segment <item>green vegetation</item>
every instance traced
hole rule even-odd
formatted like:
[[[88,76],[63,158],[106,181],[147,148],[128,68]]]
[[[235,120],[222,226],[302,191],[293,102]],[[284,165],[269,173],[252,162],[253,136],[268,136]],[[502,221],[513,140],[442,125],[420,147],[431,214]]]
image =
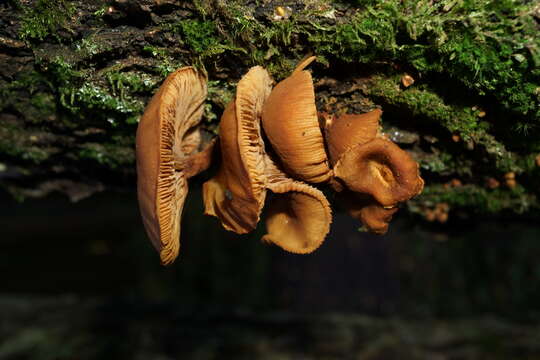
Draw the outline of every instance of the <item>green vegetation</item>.
[[[426,187],[421,195],[411,203],[411,207],[420,204],[424,206],[433,206],[439,203],[445,203],[449,204],[451,208],[466,208],[475,213],[480,213],[497,214],[503,211],[519,213],[523,213],[530,210],[531,206],[537,206],[537,202],[535,198],[526,192],[524,188],[519,185],[512,189],[504,188],[499,188],[491,190],[475,185],[466,185],[453,188],[449,188],[439,184]]]
[[[459,1],[447,0],[434,3],[422,0],[408,1],[387,0],[372,3],[359,11],[347,22],[322,32],[311,33],[309,39],[319,52],[351,62],[369,63],[385,59],[407,64],[420,73],[438,72],[447,74],[451,78],[476,91],[481,95],[490,94],[500,101],[501,105],[525,116],[528,122],[515,127],[524,130],[537,125],[528,123],[540,117],[538,85],[540,80],[540,45],[537,26],[532,14],[535,10],[534,2],[511,0],[498,1],[492,0],[470,1]]]
[[[21,19],[20,37],[22,40],[33,41],[43,40],[50,35],[58,41],[60,41],[57,31],[62,28],[65,28],[70,18],[75,13],[75,7],[69,1],[63,0],[37,0],[32,6],[24,7],[24,13]]]
[[[225,41],[218,36],[216,27],[214,21],[184,20],[177,23],[172,24],[168,27],[172,32],[181,34],[184,42],[193,52],[195,57],[200,61],[208,57],[213,57],[229,50],[245,53],[244,49],[231,45],[233,44],[226,40]]]

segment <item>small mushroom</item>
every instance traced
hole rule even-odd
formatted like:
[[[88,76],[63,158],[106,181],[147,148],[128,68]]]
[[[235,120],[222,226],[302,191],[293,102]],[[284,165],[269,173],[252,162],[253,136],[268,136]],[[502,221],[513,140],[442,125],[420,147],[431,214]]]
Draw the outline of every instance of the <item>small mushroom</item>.
[[[329,180],[332,174],[329,166],[323,138],[318,119],[312,78],[310,72],[303,70],[316,58],[312,55],[301,62],[289,77],[280,82],[275,86],[263,107],[262,122],[264,130],[286,173],[295,178],[312,183],[321,183]]]
[[[399,202],[403,202],[420,193],[423,188],[423,181],[420,177],[418,163],[414,161],[409,154],[390,141],[380,138],[375,138],[367,143],[351,148],[342,155],[334,167],[335,177],[343,182],[349,190],[370,195],[383,206],[394,206]]]
[[[257,66],[250,69],[248,73],[238,83],[236,97],[227,107],[221,119],[219,132],[222,161],[218,174],[203,185],[203,191],[205,207],[205,214],[218,217],[225,229],[241,234],[252,231],[257,225],[266,195],[265,180],[265,157],[264,144],[261,136],[260,119],[263,104],[271,90],[272,80],[264,68]]]
[[[415,80],[411,75],[407,74],[406,74],[401,77],[401,82],[403,86],[407,88],[408,87],[414,84]]]
[[[366,114],[358,115],[344,115],[326,122],[325,134],[334,176],[330,184],[341,196],[343,203],[352,216],[359,219],[370,231],[381,234],[386,233],[391,216],[396,212],[398,203],[405,201],[420,193],[423,188],[423,181],[419,175],[419,166],[410,155],[378,132],[379,126],[379,120],[382,113],[379,109]]]
[[[321,191],[303,182],[291,179],[268,158],[267,165],[268,183],[267,188],[277,195],[268,204],[266,226],[268,234],[264,235],[262,241],[271,242],[292,253],[303,254],[311,253],[321,245],[329,231],[332,220],[332,212],[328,201]]]
[[[172,263],[178,255],[180,244],[180,225],[183,206],[188,191],[187,179],[206,169],[210,164],[213,142],[205,143],[198,127],[203,113],[203,104],[207,94],[206,77],[191,67],[184,67],[169,75],[147,106],[138,126],[136,138],[137,180],[139,206],[146,231],[152,243],[160,254],[161,262],[165,265]]]
[[[499,187],[500,186],[500,182],[496,179],[492,177],[488,177],[485,181],[486,186],[491,189],[495,189]]]
[[[398,207],[382,207],[372,198],[369,195],[356,193],[347,190],[342,192],[338,195],[341,201],[345,206],[349,214],[354,218],[359,219],[368,231],[377,234],[385,234],[387,231],[393,215],[398,211]]]

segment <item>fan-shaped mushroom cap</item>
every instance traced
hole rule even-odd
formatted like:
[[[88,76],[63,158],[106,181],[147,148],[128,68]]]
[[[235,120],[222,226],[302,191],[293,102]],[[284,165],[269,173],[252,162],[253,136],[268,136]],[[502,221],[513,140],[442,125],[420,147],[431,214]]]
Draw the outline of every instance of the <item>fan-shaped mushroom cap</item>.
[[[136,138],[136,149],[139,205],[145,228],[152,243],[159,252],[162,264],[170,264],[178,256],[181,214],[187,193],[187,178],[208,166],[208,157],[211,151],[207,149],[195,159],[188,161],[189,155],[195,155],[201,144],[201,135],[195,127],[199,124],[203,111],[203,103],[207,94],[206,77],[191,67],[184,67],[170,74],[147,106],[138,126]],[[184,171],[182,163],[196,166],[197,170]]]
[[[266,193],[265,184],[264,144],[261,136],[260,119],[263,104],[271,90],[272,79],[262,67],[257,66],[252,68],[240,81],[237,88],[236,99],[227,106],[220,123],[220,142],[222,157],[221,167],[217,175],[203,185],[203,191],[205,206],[205,213],[219,218],[226,229],[240,234],[249,232],[256,227],[265,198]]]
[[[332,215],[329,203],[323,193],[308,184],[290,179],[273,164],[269,162],[268,167],[269,177],[268,188],[277,195],[269,204],[266,223],[268,234],[264,235],[262,241],[271,242],[292,253],[303,254],[313,252],[321,245],[329,231],[332,219]]]
[[[345,114],[335,118],[331,118],[326,122],[325,129],[325,136],[330,157],[331,164],[334,165],[342,154],[351,147],[369,142],[377,136],[380,118],[383,112],[379,109],[363,114]]]
[[[286,172],[292,177],[313,183],[326,182],[331,176],[331,171],[329,167],[322,134],[320,129],[315,102],[314,89],[311,74],[303,69],[313,61],[316,57],[310,57],[300,63],[290,76],[276,85],[264,105],[262,117],[263,128],[273,148],[277,154]]]
[[[349,190],[360,193],[369,194],[379,203],[383,206],[393,206],[399,202],[405,201],[420,193],[424,183],[419,174],[418,163],[406,152],[390,141],[382,138],[377,138],[365,143],[351,148],[342,155],[334,167],[335,177],[341,180]]]

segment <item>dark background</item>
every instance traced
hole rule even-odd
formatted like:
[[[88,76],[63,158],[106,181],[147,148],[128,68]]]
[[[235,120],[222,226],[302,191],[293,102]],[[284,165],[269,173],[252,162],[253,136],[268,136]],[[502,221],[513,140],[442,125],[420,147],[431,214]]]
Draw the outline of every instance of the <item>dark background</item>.
[[[358,231],[359,223],[338,210],[330,234],[321,248],[311,255],[293,255],[258,241],[264,230],[261,225],[253,235],[237,236],[221,229],[215,219],[203,216],[200,187],[194,184],[184,211],[180,256],[171,267],[162,267],[144,232],[137,208],[135,191],[103,192],[73,204],[62,194],[20,203],[5,193],[1,195],[0,224],[0,359],[175,358],[211,359],[215,358],[368,359],[434,358],[508,358],[519,355],[523,358],[536,358],[539,349],[537,320],[540,301],[539,219],[452,219],[444,226],[418,222],[399,212],[386,236],[375,236]]]

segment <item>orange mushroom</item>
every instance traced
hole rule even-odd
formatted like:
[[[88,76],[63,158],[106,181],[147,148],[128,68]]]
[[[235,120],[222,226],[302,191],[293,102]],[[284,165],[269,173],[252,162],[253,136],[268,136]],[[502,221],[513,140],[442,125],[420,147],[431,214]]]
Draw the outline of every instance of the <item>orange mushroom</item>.
[[[333,166],[342,154],[351,147],[368,142],[377,136],[379,128],[379,123],[382,112],[379,108],[364,114],[344,114],[337,118],[331,117],[327,117],[325,128],[325,135],[331,162]]]
[[[265,184],[264,145],[260,132],[260,118],[263,104],[271,90],[272,80],[266,70],[259,66],[250,69],[248,73],[238,83],[236,98],[227,107],[221,119],[219,132],[222,161],[218,174],[203,185],[203,191],[205,207],[205,214],[220,218],[222,225],[228,230],[241,234],[252,231],[257,225],[264,202],[266,194]]]
[[[264,235],[262,241],[271,242],[292,253],[303,254],[311,253],[321,245],[329,231],[332,220],[332,212],[328,201],[321,191],[303,182],[291,179],[269,159],[267,159],[268,189],[277,194],[268,205],[266,224],[268,234]]]
[[[312,56],[302,61],[290,76],[276,85],[264,105],[262,116],[262,122],[264,130],[285,171],[292,177],[312,183],[321,183],[329,180],[332,174],[329,166],[322,133],[319,126],[312,78],[310,72],[303,70],[316,58]]]
[[[222,156],[222,163],[218,174],[203,185],[203,191],[206,214],[218,217],[225,229],[241,234],[253,230],[257,225],[268,189],[277,194],[271,203],[267,218],[268,234],[263,237],[264,241],[274,243],[288,251],[296,253],[308,253],[320,246],[329,230],[331,219],[331,212],[329,204],[322,192],[302,182],[291,179],[280,169],[265,151],[260,125],[262,106],[270,92],[272,81],[265,69],[257,66],[251,69],[239,82],[235,100],[229,104],[221,119],[219,136]]]
[[[179,240],[181,216],[184,203],[188,191],[187,179],[206,169],[210,164],[213,142],[205,143],[198,127],[203,113],[203,104],[207,94],[206,77],[191,67],[184,67],[169,75],[147,106],[137,129],[136,144],[138,201],[144,225],[151,242],[160,254],[161,262],[166,265],[172,263],[178,255],[180,244]]]
[[[379,109],[368,113],[360,115],[344,115],[327,121],[325,128],[325,134],[333,167],[334,180],[330,183],[336,191],[343,192],[343,202],[352,216],[361,220],[368,230],[377,233],[386,233],[391,216],[397,211],[397,204],[407,200],[420,193],[423,188],[423,181],[420,177],[418,165],[411,156],[389,140],[378,134],[379,120],[382,113]]]
[[[360,220],[367,230],[376,234],[385,234],[387,231],[393,215],[398,211],[398,207],[386,208],[381,206],[368,195],[355,193],[350,191],[345,191],[339,194],[339,197],[351,216]]]
[[[409,154],[390,141],[380,138],[376,138],[367,143],[351,148],[342,155],[334,167],[335,177],[343,182],[349,190],[370,195],[383,206],[393,206],[400,202],[405,201],[418,194],[423,188],[423,181],[419,176],[418,163],[414,161]]]

